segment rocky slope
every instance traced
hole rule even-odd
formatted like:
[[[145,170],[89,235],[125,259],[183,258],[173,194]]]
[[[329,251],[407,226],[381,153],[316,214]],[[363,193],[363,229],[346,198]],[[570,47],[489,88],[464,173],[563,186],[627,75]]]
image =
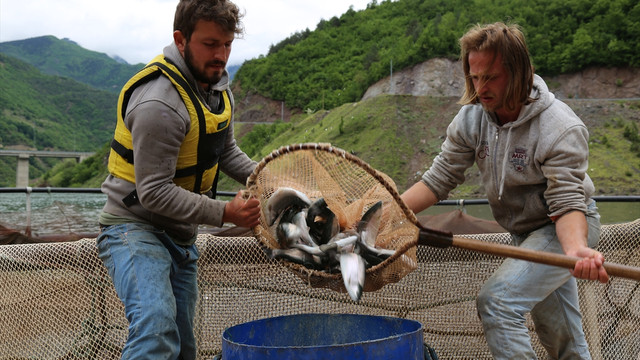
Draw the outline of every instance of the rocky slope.
[[[446,59],[432,59],[415,66],[395,73],[379,81],[370,87],[364,95],[362,100],[382,94],[389,94],[423,96],[460,96],[464,88],[464,76],[460,62]],[[548,77],[543,76],[549,87],[559,99],[585,99],[640,98],[640,68],[590,68],[577,73]]]
[[[464,86],[464,78],[460,62],[447,59],[432,59],[412,67],[396,72],[372,85],[364,94],[362,101],[383,94],[444,97],[453,99],[461,96]],[[549,87],[559,99],[584,99],[582,100],[640,98],[640,68],[590,68],[577,73],[548,77],[544,77]],[[237,101],[236,118],[238,122],[254,123],[259,122],[269,122],[281,119],[288,121],[293,114],[300,113],[301,109],[290,109],[285,106],[283,115],[282,102],[269,99],[256,94],[248,94]],[[586,107],[592,106],[587,102],[581,102],[575,106]],[[241,84],[233,84],[237,91]],[[593,106],[611,106],[601,103]]]

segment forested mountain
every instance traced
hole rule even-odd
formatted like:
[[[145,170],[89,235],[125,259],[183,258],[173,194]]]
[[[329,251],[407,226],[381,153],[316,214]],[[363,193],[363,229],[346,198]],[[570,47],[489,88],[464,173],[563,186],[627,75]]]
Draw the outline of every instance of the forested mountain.
[[[117,93],[101,90],[65,77],[46,75],[34,67],[10,56],[0,53],[0,148],[20,146],[33,149],[44,150],[50,149],[72,151],[95,151],[112,136],[116,109]],[[8,157],[0,157],[0,186],[13,186],[15,182],[16,159]],[[37,177],[59,159],[31,159],[31,178]]]
[[[436,57],[457,58],[459,52],[457,40],[472,24],[501,21],[514,22],[523,26],[537,71],[540,75],[551,75],[574,72],[589,66],[622,67],[640,67],[640,3],[636,0],[475,0],[421,0],[379,1],[373,0],[364,11],[350,10],[343,14],[320,22],[315,31],[301,31],[273,46],[267,56],[245,62],[237,74],[235,83],[246,92],[256,92],[269,98],[284,101],[290,107],[306,109],[330,109],[345,103],[358,101],[369,86],[390,73],[390,68],[402,69]]]
[[[117,94],[97,89],[69,78],[42,74],[38,69],[19,60],[0,53],[0,114],[0,142],[3,146],[16,145],[24,145],[39,149],[49,149],[83,151],[94,151],[96,147],[110,137],[114,126],[113,119],[115,115]]]
[[[44,36],[30,39],[0,43],[0,148],[11,147],[20,147],[40,150],[95,151],[108,142],[113,133],[117,97],[122,85],[144,65],[130,65],[117,59],[112,59],[105,54],[87,50],[68,39],[58,39],[53,36]],[[13,186],[15,182],[16,159],[9,157],[0,157],[0,187]],[[59,163],[60,159],[41,159],[31,158],[30,163],[30,177],[35,178],[40,176],[54,164]],[[91,176],[85,172],[80,176],[69,176],[68,181],[78,184]],[[240,66],[229,66],[229,74],[234,74]],[[58,181],[67,177],[57,176]]]
[[[44,73],[50,75],[55,75],[70,78],[98,89],[118,93],[123,85],[135,73],[144,66],[144,64],[130,65],[125,62],[114,59],[105,54],[85,49],[69,39],[59,39],[51,35],[27,39],[0,43],[0,52],[19,59],[34,66]]]

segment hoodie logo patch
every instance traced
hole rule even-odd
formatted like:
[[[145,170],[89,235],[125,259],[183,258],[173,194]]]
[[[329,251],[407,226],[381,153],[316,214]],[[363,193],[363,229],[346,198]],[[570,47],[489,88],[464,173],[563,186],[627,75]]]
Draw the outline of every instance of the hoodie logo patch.
[[[483,160],[489,156],[489,146],[488,141],[483,140],[481,143],[477,153],[478,159]]]
[[[523,172],[528,164],[528,159],[527,150],[523,148],[520,148],[516,147],[515,151],[512,153],[510,162],[513,164],[514,168],[517,172]]]

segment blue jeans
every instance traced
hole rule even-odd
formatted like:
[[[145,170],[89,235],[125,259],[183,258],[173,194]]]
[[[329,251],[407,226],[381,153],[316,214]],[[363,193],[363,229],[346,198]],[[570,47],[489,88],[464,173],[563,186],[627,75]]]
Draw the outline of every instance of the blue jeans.
[[[478,313],[482,322],[486,339],[494,359],[536,359],[537,357],[531,345],[531,340],[525,322],[525,314],[530,312],[538,337],[552,359],[591,359],[582,325],[582,317],[580,312],[576,278],[571,275],[569,269],[508,258],[496,271],[483,286],[477,298]],[[525,236],[513,236],[515,245],[536,250],[564,254],[555,230],[555,224],[550,224],[534,231]],[[599,241],[600,229],[600,217],[594,203],[588,208],[587,221],[589,227],[588,240],[589,247],[595,247]]]
[[[128,223],[104,227],[97,239],[99,255],[113,281],[117,293],[125,308],[126,317],[129,323],[129,333],[126,344],[122,351],[122,359],[196,359],[196,347],[193,326],[197,295],[197,260],[199,255],[195,245],[183,247],[175,244],[165,232],[149,225],[137,223]]]

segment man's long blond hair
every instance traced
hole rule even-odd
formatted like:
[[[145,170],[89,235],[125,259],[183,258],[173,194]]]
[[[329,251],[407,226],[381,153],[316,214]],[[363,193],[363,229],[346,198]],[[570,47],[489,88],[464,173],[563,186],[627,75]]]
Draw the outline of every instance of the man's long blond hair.
[[[470,70],[468,58],[471,51],[492,51],[496,54],[501,54],[503,65],[507,72],[510,79],[506,91],[506,96],[502,104],[507,110],[512,111],[522,105],[535,101],[530,95],[532,89],[534,69],[531,62],[524,35],[519,26],[515,24],[506,24],[498,22],[486,25],[474,25],[459,41],[465,77],[465,91],[458,103],[463,105],[479,103],[478,95],[469,74]]]

